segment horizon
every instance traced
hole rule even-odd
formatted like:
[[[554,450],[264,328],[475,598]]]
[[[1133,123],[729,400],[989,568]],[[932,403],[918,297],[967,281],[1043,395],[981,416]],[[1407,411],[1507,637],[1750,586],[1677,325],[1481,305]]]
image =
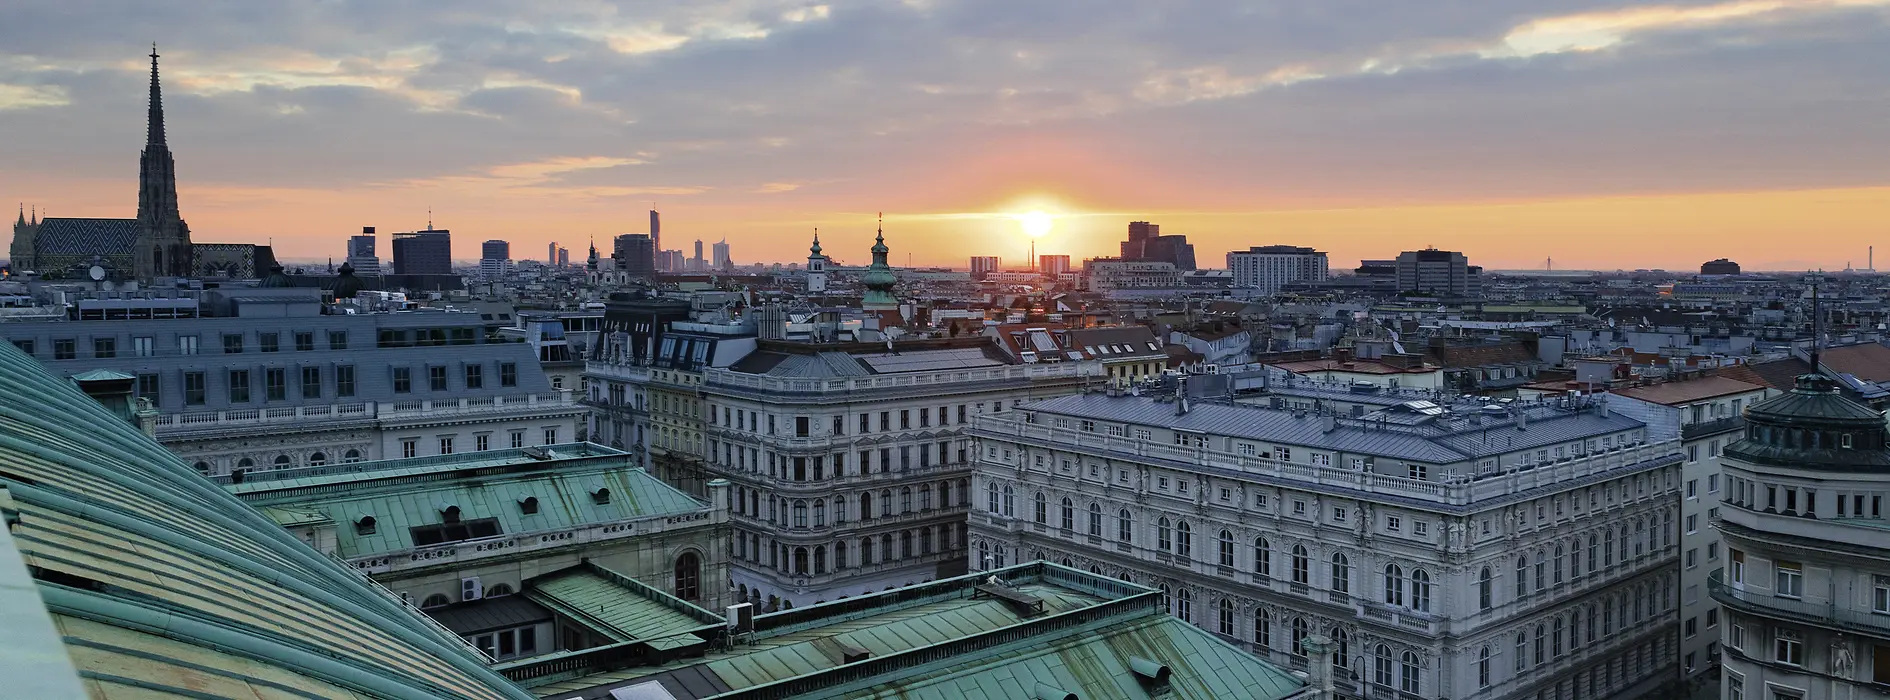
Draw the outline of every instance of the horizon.
[[[1337,261],[1384,258],[1429,246],[1460,251],[1485,269],[1538,270],[1546,257],[1569,269],[1686,269],[1725,256],[1754,271],[1858,268],[1890,218],[1890,142],[1878,135],[1890,105],[1890,80],[1860,59],[1890,41],[1890,0],[1715,1],[1657,5],[1611,2],[1475,10],[1195,7],[1183,12],[1058,2],[1024,7],[921,1],[898,6],[778,3],[641,7],[635,16],[592,6],[494,6],[486,16],[402,7],[257,12],[235,23],[165,7],[137,27],[96,29],[104,8],[71,8],[46,0],[21,9],[0,64],[0,129],[19,136],[0,144],[0,195],[51,216],[124,217],[135,211],[149,36],[158,37],[181,208],[196,241],[271,243],[283,260],[337,257],[362,225],[419,230],[426,220],[457,233],[456,260],[493,238],[531,252],[637,232],[650,205],[664,212],[666,242],[728,239],[736,260],[801,260],[816,227],[830,256],[864,261],[881,208],[894,264],[959,268],[973,253],[1020,261],[1027,249],[1079,259],[1109,255],[1132,219],[1189,237],[1202,267],[1222,267],[1224,252],[1259,245],[1310,245]],[[1823,246],[1814,256],[1798,241],[1809,235]]]

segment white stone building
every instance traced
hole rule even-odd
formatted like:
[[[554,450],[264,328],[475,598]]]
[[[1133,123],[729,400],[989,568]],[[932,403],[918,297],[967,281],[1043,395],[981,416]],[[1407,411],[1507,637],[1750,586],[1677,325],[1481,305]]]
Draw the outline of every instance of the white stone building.
[[[1677,504],[1683,455],[1678,440],[1651,442],[1644,423],[1592,406],[1533,405],[1493,412],[1412,402],[1354,419],[1257,407],[1088,394],[1044,401],[1008,414],[981,416],[974,429],[980,452],[973,485],[979,499],[971,518],[974,565],[997,566],[1041,557],[1168,590],[1173,613],[1285,665],[1308,665],[1298,641],[1314,633],[1337,641],[1339,689],[1344,698],[1636,698],[1676,679]]]
[[[1295,282],[1324,282],[1328,276],[1328,263],[1326,253],[1305,247],[1283,245],[1254,246],[1248,250],[1227,252],[1227,266],[1232,276],[1232,284],[1237,287],[1257,289],[1269,294],[1278,292],[1283,285]]]

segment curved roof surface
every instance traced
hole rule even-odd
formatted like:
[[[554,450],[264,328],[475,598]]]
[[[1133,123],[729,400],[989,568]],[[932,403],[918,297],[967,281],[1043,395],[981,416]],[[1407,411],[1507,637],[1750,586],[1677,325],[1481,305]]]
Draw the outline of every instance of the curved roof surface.
[[[485,667],[464,643],[340,563],[317,553],[253,509],[212,484],[123,420],[6,343],[0,346],[0,494],[9,526],[0,539],[0,578],[22,584],[0,598],[0,619],[49,621],[57,634],[14,637],[0,654],[0,668],[47,670],[60,655],[69,658],[86,693],[94,697],[365,698],[531,698],[529,694]],[[68,697],[62,692],[34,697]]]

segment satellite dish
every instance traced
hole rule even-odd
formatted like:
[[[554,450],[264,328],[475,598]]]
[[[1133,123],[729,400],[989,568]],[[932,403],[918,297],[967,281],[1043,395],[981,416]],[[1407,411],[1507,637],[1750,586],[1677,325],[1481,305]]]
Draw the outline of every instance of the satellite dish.
[[[106,271],[102,266],[94,265],[90,267],[88,272],[91,279],[95,281],[103,281],[106,276]]]

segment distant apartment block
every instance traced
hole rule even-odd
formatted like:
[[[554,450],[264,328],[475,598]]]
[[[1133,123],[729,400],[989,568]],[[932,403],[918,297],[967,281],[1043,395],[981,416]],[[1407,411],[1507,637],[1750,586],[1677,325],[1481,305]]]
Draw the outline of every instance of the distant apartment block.
[[[1234,286],[1257,289],[1267,293],[1276,293],[1285,285],[1296,282],[1321,283],[1328,277],[1328,261],[1325,253],[1311,248],[1285,245],[1254,246],[1246,251],[1232,251],[1227,254],[1227,266],[1232,276]]]
[[[1463,252],[1430,249],[1402,252],[1396,261],[1396,272],[1399,291],[1451,298],[1465,299],[1480,297],[1482,291],[1481,268],[1469,265]]]
[[[394,274],[406,274],[411,275],[426,274],[449,275],[453,273],[450,230],[428,228],[422,231],[395,233],[392,244]]]

